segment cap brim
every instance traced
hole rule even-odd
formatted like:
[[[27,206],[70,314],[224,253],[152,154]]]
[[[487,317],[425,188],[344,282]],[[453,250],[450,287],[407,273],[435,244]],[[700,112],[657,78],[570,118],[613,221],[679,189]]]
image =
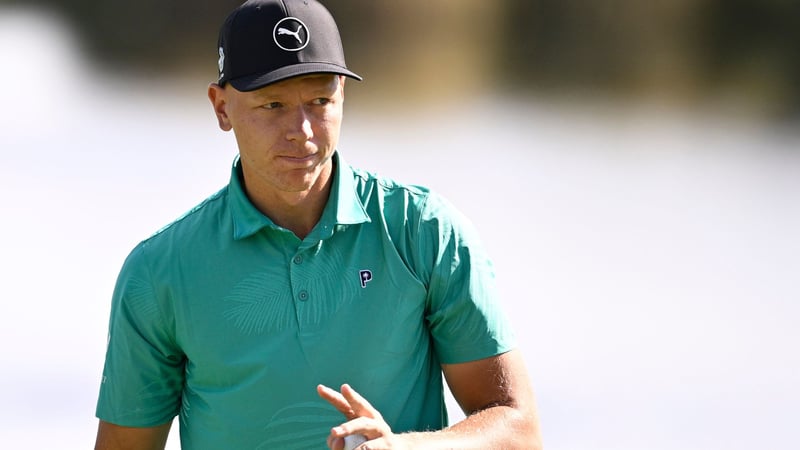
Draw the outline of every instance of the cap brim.
[[[297,76],[316,73],[327,73],[344,75],[360,81],[362,77],[347,69],[334,64],[322,63],[302,63],[294,65],[285,66],[267,73],[236,78],[228,81],[233,87],[240,91],[244,92],[256,90],[270,84],[283,80]]]

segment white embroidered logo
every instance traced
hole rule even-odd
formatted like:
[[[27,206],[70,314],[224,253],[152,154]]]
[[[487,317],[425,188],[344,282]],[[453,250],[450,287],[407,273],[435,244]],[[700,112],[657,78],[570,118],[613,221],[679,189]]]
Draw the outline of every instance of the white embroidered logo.
[[[371,271],[369,270],[361,270],[359,273],[360,280],[361,286],[362,288],[366,288],[367,283],[373,280],[373,275]]]
[[[273,40],[278,47],[286,51],[294,52],[302,50],[308,45],[310,38],[310,31],[304,23],[295,17],[287,17],[278,21],[273,30]]]
[[[219,56],[220,56],[218,61],[219,71],[220,76],[219,74],[220,79],[223,78],[224,74],[223,72],[224,68],[224,61],[225,57],[223,47],[219,47]]]
[[[299,34],[302,29],[303,28],[300,24],[298,28],[296,31],[292,31],[285,28],[280,28],[277,30],[277,34],[280,35],[291,35],[295,37],[299,44],[302,44],[302,39]]]

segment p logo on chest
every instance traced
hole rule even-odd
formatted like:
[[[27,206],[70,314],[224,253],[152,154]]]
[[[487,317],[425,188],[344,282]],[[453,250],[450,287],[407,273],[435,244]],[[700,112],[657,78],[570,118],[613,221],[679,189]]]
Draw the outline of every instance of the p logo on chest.
[[[368,283],[373,279],[373,275],[371,271],[369,270],[361,270],[359,271],[360,283],[362,288],[366,288],[367,284]]]

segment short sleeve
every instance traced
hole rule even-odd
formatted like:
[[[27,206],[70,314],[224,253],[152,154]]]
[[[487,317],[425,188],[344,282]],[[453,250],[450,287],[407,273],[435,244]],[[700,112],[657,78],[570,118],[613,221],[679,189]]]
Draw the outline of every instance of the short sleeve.
[[[509,321],[502,310],[499,301],[493,266],[472,223],[447,201],[434,194],[430,194],[421,210],[419,228],[419,249],[426,272],[431,275],[428,281],[427,320],[436,350],[442,363],[453,364],[481,359],[506,352],[515,347],[516,343]]]
[[[124,426],[156,426],[170,421],[179,412],[184,375],[184,357],[175,342],[174,322],[166,293],[159,294],[154,287],[146,256],[146,243],[142,243],[130,254],[122,268],[114,291],[110,315],[108,345],[96,413],[101,420]]]

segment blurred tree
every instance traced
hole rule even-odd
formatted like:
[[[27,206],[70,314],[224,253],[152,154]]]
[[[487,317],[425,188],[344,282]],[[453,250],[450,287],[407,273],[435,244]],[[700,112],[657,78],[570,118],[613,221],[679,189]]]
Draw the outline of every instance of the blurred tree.
[[[647,2],[632,0],[608,0],[601,2],[586,2],[582,0],[509,0],[506,14],[509,32],[497,62],[505,68],[501,72],[514,89],[525,88],[538,92],[555,90],[573,92],[577,89],[639,95],[643,93],[688,100],[712,98],[716,95],[739,98],[743,106],[783,117],[800,116],[800,2],[792,0],[662,0]]]
[[[800,3],[796,0],[762,0],[758,1],[738,0],[705,0],[698,14],[702,19],[699,28],[699,52],[707,63],[703,68],[703,82],[715,93],[744,97],[752,102],[761,102],[775,114],[800,116]]]
[[[743,106],[779,116],[800,116],[800,0],[605,0],[599,3],[582,0],[500,0],[493,2],[474,0],[323,0],[340,23],[349,63],[372,82],[416,86],[426,94],[450,95],[465,87],[488,86],[517,92],[602,93],[704,101],[715,97],[740,99]],[[225,16],[240,0],[5,0],[5,4],[40,4],[61,10],[78,28],[87,49],[106,67],[132,69],[145,74],[190,69],[210,74],[215,71],[217,29]]]
[[[61,11],[77,28],[86,48],[99,63],[112,70],[118,69],[155,74],[177,70],[197,68],[199,64],[205,64],[209,54],[215,54],[216,32],[223,17],[239,4],[240,0],[38,0],[38,2]],[[215,67],[211,63],[209,71]]]

